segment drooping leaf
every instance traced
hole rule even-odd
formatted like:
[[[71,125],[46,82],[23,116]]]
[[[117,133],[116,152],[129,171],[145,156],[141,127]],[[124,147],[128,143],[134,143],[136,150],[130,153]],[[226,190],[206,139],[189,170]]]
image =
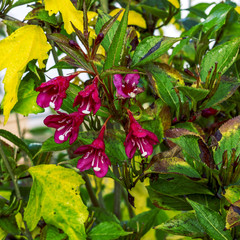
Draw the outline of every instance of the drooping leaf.
[[[146,24],[145,20],[140,13],[136,12],[137,11],[130,10],[129,12],[128,21],[128,25],[134,25],[145,29],[146,28]],[[125,9],[124,9],[119,8],[115,9],[109,13],[110,16],[114,16],[115,15],[120,11],[122,10],[122,11],[119,17],[118,16],[118,20],[121,21],[122,18],[125,11]]]
[[[7,68],[6,74],[3,81],[4,85],[5,93],[4,99],[2,105],[5,117],[4,122],[6,124],[11,110],[18,101],[17,94],[21,78],[26,68],[26,66],[30,61],[34,59],[38,59],[39,67],[42,68],[45,66],[43,60],[48,58],[47,52],[51,49],[51,45],[47,43],[46,37],[43,31],[39,26],[32,25],[28,25],[18,29],[12,34],[8,37],[0,41],[0,51],[2,54],[0,60],[0,70]],[[21,54],[18,53],[21,48]]]
[[[154,172],[165,173],[176,173],[185,175],[189,177],[195,178],[199,178],[200,179],[201,177],[198,172],[185,161],[182,159],[177,157],[161,158],[161,152],[153,157],[152,161],[156,161],[153,166],[152,168]]]
[[[121,55],[124,43],[125,35],[126,35],[127,25],[128,18],[129,6],[127,6],[122,19],[118,27],[114,36],[111,44],[107,53],[107,57],[104,64],[104,70],[106,70],[111,68],[114,66],[118,66],[120,65]]]
[[[159,229],[167,232],[171,234],[180,235],[192,237],[203,237],[206,235],[204,230],[198,221],[194,213],[190,212],[184,212],[182,213],[177,215],[173,218],[155,227],[155,229]]]
[[[71,24],[71,22],[77,28],[83,32],[83,12],[79,10],[76,9],[70,0],[58,0],[57,2],[54,0],[44,0],[46,12],[47,11],[48,11],[50,16],[53,14],[57,14],[59,11],[62,15],[63,20],[64,24],[64,27],[67,33],[70,34],[75,31],[74,30]],[[90,11],[87,12],[88,16],[88,21],[89,21],[94,18],[97,14],[97,13]],[[90,34],[94,35],[94,31],[90,28],[89,27]]]
[[[199,222],[209,236],[214,239],[223,240],[232,240],[232,238],[229,230],[224,231],[225,226],[225,222],[223,216],[222,216],[217,212],[203,205],[193,201],[189,199],[186,200],[191,204],[196,213],[196,216]]]
[[[229,209],[227,213],[226,220],[226,229],[229,229],[240,225],[240,200],[237,201],[233,204],[231,204]]]
[[[132,60],[132,67],[144,65],[145,64],[156,59],[169,50],[174,43],[182,39],[180,38],[163,37],[157,36],[151,36],[144,39],[144,40],[139,43],[134,53]]]
[[[232,152],[232,148],[236,150],[236,155],[237,157],[240,153],[240,144],[239,146],[240,138],[240,116],[238,116],[234,118],[229,120],[220,127],[217,134],[218,134],[218,146],[215,148],[213,152],[215,164],[216,163],[220,168],[222,164],[222,157],[225,151],[227,151],[227,155],[229,160]]]
[[[35,86],[33,78],[28,81],[21,81],[19,88],[18,95],[18,101],[14,107],[13,110],[18,113],[23,114],[21,115],[27,116],[32,113],[36,114],[39,113],[44,112],[44,109],[38,106],[36,102],[36,101],[38,94],[34,89]]]
[[[13,143],[26,153],[31,159],[32,157],[32,155],[27,145],[19,138],[15,135],[10,132],[3,129],[0,129],[0,136],[3,137]]]
[[[79,194],[79,186],[84,183],[81,176],[77,174],[74,170],[52,165],[37,165],[39,166],[32,167],[28,170],[33,179],[33,186],[32,186],[29,199],[28,204],[25,210],[24,218],[31,232],[35,227],[42,216],[45,222],[63,230],[68,235],[70,240],[86,239],[84,223],[87,219],[88,215],[87,207],[83,204]]]
[[[200,73],[201,81],[205,82],[209,71],[211,67],[214,68],[215,66],[216,61],[217,63],[217,73],[219,72],[222,74],[224,74],[232,64],[233,64],[237,57],[240,44],[240,38],[236,38],[232,40],[224,43],[214,48],[207,53],[204,57],[201,64],[201,69]],[[211,77],[213,73],[213,70],[210,76]]]
[[[120,225],[115,222],[102,222],[91,230],[88,235],[92,240],[112,240],[117,239],[122,236],[126,236],[132,233],[133,232],[128,232],[124,231]]]

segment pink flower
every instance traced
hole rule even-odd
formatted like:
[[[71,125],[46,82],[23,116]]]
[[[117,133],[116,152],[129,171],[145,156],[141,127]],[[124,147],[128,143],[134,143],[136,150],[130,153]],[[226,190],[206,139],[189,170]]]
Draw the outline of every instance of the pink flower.
[[[116,74],[115,73],[113,82],[117,90],[116,95],[119,98],[135,98],[137,94],[138,94],[144,91],[143,88],[137,87],[138,82],[139,84],[140,75],[136,73],[137,74],[128,74],[124,77],[120,74]],[[133,70],[133,71],[138,72],[137,70]]]
[[[97,139],[96,139],[89,145],[84,145],[79,147],[75,152],[77,154],[83,154],[82,158],[79,159],[77,166],[80,170],[80,171],[84,171],[89,169],[92,167],[97,177],[103,177],[107,174],[108,170],[108,166],[112,164],[111,163],[109,159],[105,153],[105,145],[103,139],[105,129],[105,125],[103,125],[103,126]]]
[[[36,101],[39,106],[43,108],[45,108],[49,106],[56,110],[60,109],[61,106],[63,101],[66,97],[66,91],[69,86],[69,82],[79,74],[80,73],[75,73],[67,77],[59,76],[52,79],[47,82],[42,83],[39,87],[36,88],[36,92],[37,91],[41,92],[39,93]]]
[[[137,147],[140,151],[142,156],[146,157],[152,154],[153,150],[153,145],[157,144],[159,142],[157,136],[153,133],[147,130],[143,129],[140,125],[134,118],[131,112],[128,109],[128,113],[130,121],[130,129],[128,134],[124,143],[126,154],[130,159],[133,158],[134,155],[137,149]]]
[[[95,115],[101,105],[101,100],[99,97],[99,95],[97,85],[98,81],[98,77],[95,77],[91,85],[86,86],[84,90],[79,92],[74,101],[73,106],[74,107],[78,105],[80,105],[78,109],[79,112],[85,114],[89,114],[92,110]]]
[[[79,130],[79,127],[83,121],[85,115],[83,115],[77,112],[75,112],[68,114],[57,111],[58,115],[51,115],[45,118],[44,120],[44,124],[49,127],[56,128],[56,131],[54,137],[55,142],[60,144],[68,140],[69,137],[69,143],[71,144],[77,139]]]

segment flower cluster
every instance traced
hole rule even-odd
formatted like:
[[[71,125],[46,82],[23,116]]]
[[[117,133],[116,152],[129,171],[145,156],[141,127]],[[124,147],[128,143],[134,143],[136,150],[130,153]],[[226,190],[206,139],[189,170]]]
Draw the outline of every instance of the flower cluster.
[[[99,77],[96,75],[91,84],[86,86],[84,90],[80,91],[75,98],[73,105],[73,107],[78,106],[78,111],[69,114],[58,111],[56,116],[56,114],[48,116],[44,121],[44,124],[49,127],[56,129],[54,139],[56,143],[61,144],[69,139],[69,143],[72,144],[77,140],[80,125],[84,122],[84,117],[92,112],[95,115],[101,106],[101,100],[99,96],[98,87]],[[81,172],[92,168],[97,177],[104,177],[108,171],[108,166],[112,165],[105,152],[104,135],[107,122],[111,116],[110,116],[104,124],[97,138],[89,145],[80,146],[75,152],[77,154],[82,155],[78,162],[77,167]],[[142,128],[139,123],[135,120],[130,110],[128,110],[129,126],[127,137],[124,143],[126,154],[131,160],[138,148],[143,158],[147,157],[153,153],[153,146],[159,142],[155,134]],[[40,92],[37,98],[37,104],[43,108],[51,106],[55,111],[60,109],[64,99],[67,97],[66,92],[69,86],[69,82],[78,75],[78,71],[69,76],[65,77],[60,76],[52,79],[45,83],[43,83],[35,90]],[[135,98],[137,94],[144,92],[143,88],[137,87],[140,77],[136,70],[133,70],[137,73],[126,74],[125,78],[119,74],[115,74],[113,82],[116,88],[116,97],[122,99]]]

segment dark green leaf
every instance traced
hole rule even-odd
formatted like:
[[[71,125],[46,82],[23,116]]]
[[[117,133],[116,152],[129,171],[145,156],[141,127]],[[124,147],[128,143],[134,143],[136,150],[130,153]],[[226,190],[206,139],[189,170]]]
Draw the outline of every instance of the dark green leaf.
[[[111,68],[114,66],[119,66],[120,64],[123,46],[124,44],[125,35],[126,35],[128,19],[129,5],[127,5],[124,14],[120,23],[114,36],[111,44],[107,53],[107,56],[104,65],[104,70],[106,70]]]
[[[120,222],[118,218],[111,212],[103,208],[93,207],[91,207],[90,210],[92,210],[94,212],[94,216],[96,219],[96,221],[100,223],[101,222],[115,222],[119,224],[120,224]]]
[[[198,221],[194,213],[190,212],[184,212],[178,215],[164,223],[154,228],[157,229],[163,230],[171,234],[193,237],[203,237],[206,235],[204,230]]]
[[[225,221],[223,217],[217,212],[203,205],[193,201],[189,199],[186,200],[191,204],[196,213],[197,218],[199,222],[205,230],[206,232],[211,238],[221,240],[232,240],[232,238],[229,230],[224,230],[225,226]]]
[[[132,60],[132,67],[139,66],[143,65],[156,59],[169,50],[174,43],[182,39],[180,38],[163,37],[157,36],[151,36],[144,39],[144,40],[139,43],[134,53]]]
[[[115,222],[102,222],[91,230],[88,235],[92,240],[112,240],[117,239],[122,236],[126,236],[130,234],[131,234],[131,232],[127,232],[123,230],[121,226]]]
[[[240,44],[240,38],[236,38],[233,40],[229,41],[214,48],[207,53],[204,57],[201,64],[201,69],[200,73],[201,81],[205,82],[209,72],[210,68],[214,68],[215,66],[216,61],[217,63],[217,73],[221,73],[222,76],[235,61],[238,55],[238,52]],[[211,77],[213,73],[213,70],[210,76]]]
[[[32,155],[26,144],[19,138],[15,135],[10,132],[3,129],[0,129],[0,136],[1,136],[13,143],[26,153],[31,159],[32,157]]]
[[[159,174],[158,176],[158,180],[154,181],[151,182],[150,185],[154,190],[162,194],[170,196],[174,196],[192,194],[204,194],[213,195],[213,194],[207,187],[207,185],[204,185],[203,180],[194,181],[183,175],[175,174]]]
[[[165,18],[168,16],[168,13],[164,10],[154,7],[152,7],[148,5],[144,4],[140,4],[141,7],[147,12],[152,14],[152,15],[157,17],[158,18],[164,19]]]

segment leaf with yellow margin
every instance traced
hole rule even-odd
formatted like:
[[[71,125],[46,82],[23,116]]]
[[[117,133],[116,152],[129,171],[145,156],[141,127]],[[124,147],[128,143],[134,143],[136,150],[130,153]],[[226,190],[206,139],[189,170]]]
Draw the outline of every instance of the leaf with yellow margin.
[[[45,65],[42,60],[49,58],[47,53],[51,48],[50,44],[47,43],[47,39],[41,27],[33,25],[28,25],[22,27],[18,29],[8,37],[0,41],[0,50],[1,54],[0,63],[0,70],[7,68],[7,70],[3,81],[4,85],[5,95],[2,104],[3,109],[3,113],[5,117],[4,122],[5,125],[9,117],[10,112],[18,100],[17,95],[20,82],[27,65],[30,61],[34,59],[38,59],[39,68],[43,68]]]
[[[45,6],[45,10],[48,11],[50,16],[55,13],[55,14],[59,12],[62,14],[63,21],[64,23],[64,27],[67,33],[70,34],[75,31],[74,30],[72,26],[71,21],[75,27],[83,32],[83,11],[77,10],[74,6],[70,0],[61,0],[55,1],[57,0],[44,0]],[[88,11],[88,20],[90,23],[90,20],[94,18],[97,14],[96,12]],[[93,37],[94,34],[94,30],[90,28],[89,29],[90,33]]]
[[[135,11],[131,10],[129,11],[128,20],[128,25],[133,25],[138,26],[145,29],[146,27],[146,22],[145,20],[140,13],[139,13]],[[117,14],[120,10],[123,10],[121,14],[119,16],[117,20],[121,21],[122,18],[125,11],[126,10],[122,8],[120,9],[115,9],[109,13],[109,15],[113,16]]]

